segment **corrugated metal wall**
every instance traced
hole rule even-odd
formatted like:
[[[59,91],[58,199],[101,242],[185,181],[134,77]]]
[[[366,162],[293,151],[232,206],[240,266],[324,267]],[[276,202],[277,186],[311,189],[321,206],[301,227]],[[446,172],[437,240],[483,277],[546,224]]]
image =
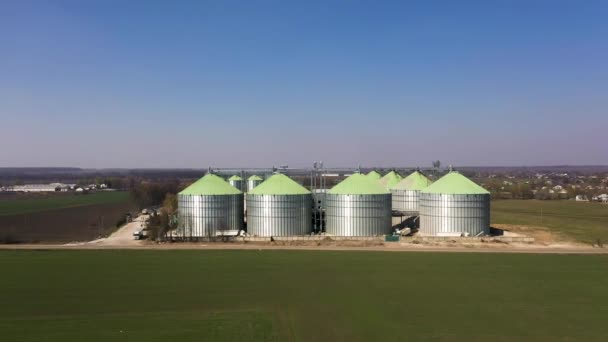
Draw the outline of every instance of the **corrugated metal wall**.
[[[219,232],[243,230],[243,194],[237,194],[235,195],[210,195],[206,196],[196,195],[178,195],[178,218],[180,234],[185,237],[205,237],[214,236]]]
[[[409,215],[419,215],[419,202],[420,190],[411,190],[391,189],[392,199],[392,209]]]
[[[247,182],[248,186],[247,187],[247,191],[251,191],[252,190],[257,186],[262,183],[262,180],[258,180],[252,179],[254,180],[248,180]]]
[[[490,219],[490,194],[466,195],[438,194],[431,194],[421,193],[420,198],[420,233],[427,235],[437,235],[441,233],[467,233],[471,236],[475,236],[481,233],[485,234],[489,234]]]
[[[392,216],[391,209],[391,194],[369,195],[352,195],[332,194],[328,193],[325,198],[326,216],[326,233],[335,236],[371,236],[387,234],[392,232],[391,223]]]
[[[312,197],[310,194],[302,195],[255,195],[247,194],[247,231],[250,235],[267,237],[268,236],[280,236],[301,235],[310,234],[312,230]]]
[[[243,186],[243,180],[229,180],[229,184],[241,191],[244,191]]]

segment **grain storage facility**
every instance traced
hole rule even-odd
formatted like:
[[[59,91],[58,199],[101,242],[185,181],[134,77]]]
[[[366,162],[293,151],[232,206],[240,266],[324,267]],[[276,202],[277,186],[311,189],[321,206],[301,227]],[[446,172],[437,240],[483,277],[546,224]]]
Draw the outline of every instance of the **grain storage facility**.
[[[243,180],[240,176],[234,175],[228,179],[229,184],[241,191],[244,191],[243,184]]]
[[[408,216],[419,216],[419,205],[420,191],[428,187],[432,182],[419,171],[416,171],[411,174],[390,188],[392,196],[392,209]]]
[[[380,180],[381,176],[377,171],[373,170],[366,175],[370,178],[376,180]]]
[[[325,197],[326,219],[326,233],[335,236],[374,236],[388,234],[392,232],[391,223],[391,193],[371,177],[357,173],[350,176],[327,192]]]
[[[260,178],[262,177],[255,175],[253,175],[249,177],[247,181],[247,190],[248,192],[252,190],[257,186],[263,182],[263,178]]]
[[[398,183],[402,180],[402,178],[399,174],[394,171],[391,171],[388,173],[379,180],[380,184],[384,186],[387,190],[389,189]]]
[[[208,174],[203,177],[182,191],[178,195],[178,234],[183,237],[192,237],[196,238],[220,235],[236,235],[243,227],[243,194],[220,177],[212,174]]]
[[[311,192],[285,175],[281,174],[274,174],[248,193],[246,197],[247,213],[247,231],[250,235],[263,237],[276,236],[293,236],[310,234],[312,230],[312,197]]]
[[[490,193],[483,188],[457,172],[450,172],[420,192],[420,233],[424,235],[445,236],[475,236],[489,234],[490,216]]]

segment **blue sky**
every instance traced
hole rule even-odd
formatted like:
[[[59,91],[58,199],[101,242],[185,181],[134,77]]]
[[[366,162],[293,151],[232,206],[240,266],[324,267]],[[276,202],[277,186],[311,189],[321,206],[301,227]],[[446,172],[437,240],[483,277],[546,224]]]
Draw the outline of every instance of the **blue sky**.
[[[608,164],[608,2],[604,1],[493,1],[9,1],[0,1],[0,150],[0,166],[161,167],[266,167],[274,165],[307,166],[314,160],[323,160],[327,166],[429,166],[432,159],[459,166],[504,165]]]

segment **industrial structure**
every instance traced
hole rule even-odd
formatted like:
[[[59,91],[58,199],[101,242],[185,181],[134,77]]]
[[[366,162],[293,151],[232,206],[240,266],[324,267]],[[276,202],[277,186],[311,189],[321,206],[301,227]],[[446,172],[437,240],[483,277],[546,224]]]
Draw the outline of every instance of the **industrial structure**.
[[[292,236],[310,234],[312,230],[312,197],[311,192],[285,175],[277,173],[267,179],[252,190],[246,196],[247,218],[247,234],[255,236],[265,237],[276,236]]]
[[[382,177],[379,181],[382,186],[383,186],[388,190],[402,180],[402,177],[398,173],[393,170],[388,173]]]
[[[344,180],[329,190],[325,196],[326,220],[326,233],[335,236],[373,236],[391,233],[391,193],[380,185],[378,181],[372,176],[355,173]]]
[[[5,192],[58,192],[56,191],[63,192],[71,191],[76,189],[76,184],[50,183],[52,184],[34,184],[14,185],[10,186],[0,187],[0,191]],[[91,185],[95,188],[98,187],[95,185]],[[104,187],[105,189],[105,184],[102,184]]]
[[[490,216],[490,193],[483,188],[457,172],[452,171],[441,178],[420,192],[420,233],[424,235],[437,236],[476,236],[489,234]]]
[[[247,180],[247,192],[249,192],[263,182],[263,178],[259,176],[255,175],[251,175]]]
[[[392,195],[392,209],[406,216],[419,216],[419,203],[420,191],[428,187],[432,182],[424,175],[418,171],[416,171],[411,174],[389,188]]]
[[[243,178],[237,175],[232,175],[228,180],[229,184],[237,189],[242,192],[246,190],[244,188],[243,185]]]
[[[366,175],[370,178],[379,181],[381,177],[380,173],[374,170],[372,170]]]
[[[324,170],[316,166],[310,174],[310,190],[282,173],[263,173],[267,179],[253,174],[254,170],[227,173],[233,175],[226,181],[218,175],[209,173],[178,194],[178,227],[176,236],[198,238],[216,236],[234,236],[245,230],[250,237],[282,237],[324,233],[331,236],[344,237],[368,237],[414,231],[426,236],[476,236],[490,234],[490,193],[458,172],[450,172],[434,183],[418,170],[403,179],[394,168],[382,177],[376,169],[366,174],[355,172],[328,190]],[[245,189],[249,192],[245,196],[241,189]]]
[[[221,177],[211,174],[207,174],[178,194],[178,235],[187,238],[193,238],[214,237],[220,235],[237,235],[239,231],[243,229],[243,195],[241,191],[232,186]]]

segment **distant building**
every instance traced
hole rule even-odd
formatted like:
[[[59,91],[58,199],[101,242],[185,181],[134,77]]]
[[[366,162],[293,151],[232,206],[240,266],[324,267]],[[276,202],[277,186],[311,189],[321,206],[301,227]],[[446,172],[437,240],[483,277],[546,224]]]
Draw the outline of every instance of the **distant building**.
[[[55,192],[61,190],[54,184],[27,184],[25,185],[21,185],[9,186],[5,187],[4,191],[13,192]]]
[[[51,183],[49,184],[30,184],[9,186],[3,187],[1,191],[12,192],[50,192],[63,191],[63,192],[71,190],[71,185],[67,184],[59,183]]]

